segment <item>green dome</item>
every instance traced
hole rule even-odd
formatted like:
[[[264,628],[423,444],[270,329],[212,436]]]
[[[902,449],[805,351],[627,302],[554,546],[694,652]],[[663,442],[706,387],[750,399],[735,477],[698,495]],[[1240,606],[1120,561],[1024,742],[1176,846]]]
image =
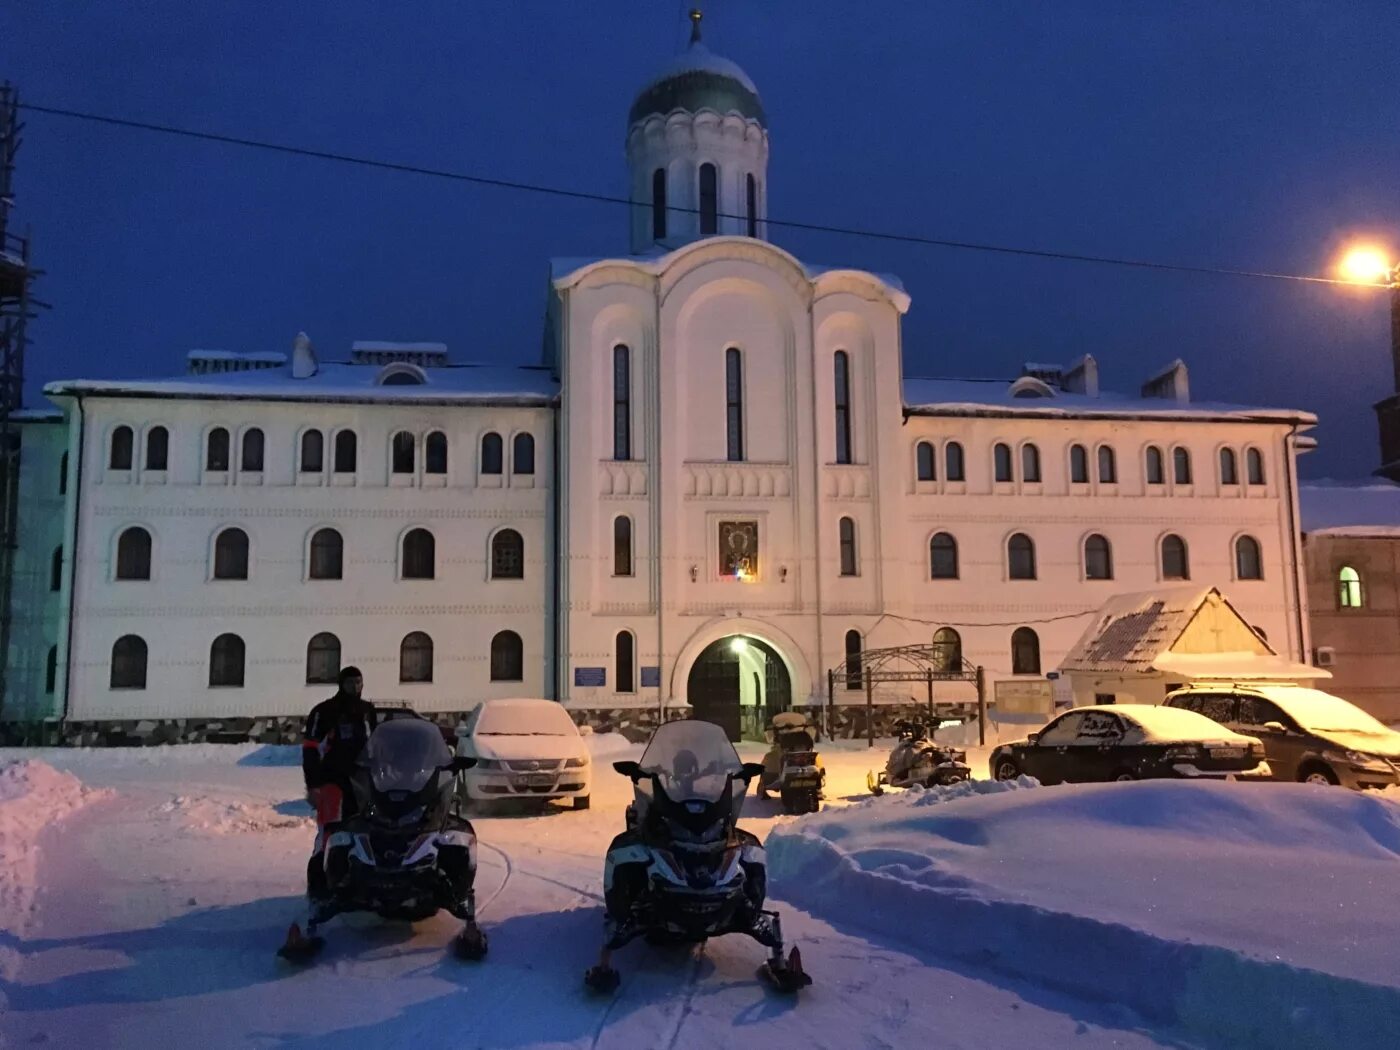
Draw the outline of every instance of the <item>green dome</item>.
[[[710,52],[702,43],[695,41],[654,78],[639,94],[629,113],[629,126],[652,115],[664,116],[678,109],[691,112],[707,109],[723,114],[734,112],[747,119],[753,119],[766,126],[766,115],[754,83],[736,63]]]

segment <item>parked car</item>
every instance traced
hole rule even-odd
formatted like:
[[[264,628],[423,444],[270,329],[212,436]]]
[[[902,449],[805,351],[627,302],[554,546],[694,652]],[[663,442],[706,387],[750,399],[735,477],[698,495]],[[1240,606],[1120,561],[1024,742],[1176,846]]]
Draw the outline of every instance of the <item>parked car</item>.
[[[1258,737],[1263,743],[1267,757],[1277,780],[1345,786],[1354,789],[1377,789],[1400,784],[1400,735],[1346,700],[1316,689],[1290,685],[1197,684],[1171,692],[1165,700],[1165,706],[1199,713],[1234,729]]]
[[[458,730],[458,754],[476,759],[476,766],[462,775],[460,791],[465,800],[484,801],[511,799],[569,799],[576,810],[590,807],[591,763],[589,752],[572,719],[558,702],[542,699],[493,699],[482,702],[469,715],[464,726]]]
[[[1195,712],[1151,705],[1086,706],[1065,712],[1025,740],[995,747],[989,760],[992,778],[1006,781],[1025,773],[1047,784],[1066,782],[1125,781],[1155,778],[1268,778],[1271,773],[1260,741],[1231,730]]]

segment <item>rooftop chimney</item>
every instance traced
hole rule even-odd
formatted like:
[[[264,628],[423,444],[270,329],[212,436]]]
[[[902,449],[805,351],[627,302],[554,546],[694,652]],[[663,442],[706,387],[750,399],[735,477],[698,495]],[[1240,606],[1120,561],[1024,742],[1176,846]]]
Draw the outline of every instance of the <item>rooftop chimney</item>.
[[[1157,398],[1175,401],[1180,404],[1189,404],[1190,398],[1187,365],[1180,359],[1176,359],[1158,373],[1148,379],[1141,388],[1141,396],[1145,398]]]
[[[292,365],[292,377],[298,379],[306,379],[314,376],[318,370],[318,364],[311,341],[305,332],[300,332],[295,339],[293,344]]]
[[[1063,388],[1065,392],[1084,394],[1091,397],[1098,397],[1100,392],[1098,367],[1095,359],[1092,355],[1086,354],[1070,364],[1063,374]]]

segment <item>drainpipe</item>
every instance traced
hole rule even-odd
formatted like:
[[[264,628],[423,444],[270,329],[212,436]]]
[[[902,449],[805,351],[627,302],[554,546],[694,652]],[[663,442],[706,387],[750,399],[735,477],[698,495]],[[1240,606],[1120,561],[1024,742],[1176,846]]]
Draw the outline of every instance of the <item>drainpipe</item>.
[[[1296,462],[1296,438],[1298,427],[1296,423],[1291,425],[1289,434],[1285,438],[1286,459],[1285,464],[1285,478],[1288,505],[1289,539],[1295,617],[1301,663],[1308,663],[1308,653],[1306,623],[1304,612],[1304,598],[1301,580],[1301,560],[1298,550],[1301,542],[1297,519],[1297,498],[1295,482]]]
[[[822,511],[820,442],[816,435],[819,430],[817,345],[815,335],[815,299],[813,295],[808,304],[808,322],[811,371],[811,415],[816,443],[813,456],[813,466],[814,548],[815,556],[814,579],[816,614],[816,646],[817,666],[816,673],[820,674],[826,665],[823,653],[824,619],[822,599],[822,575],[821,566],[822,554],[821,529]]]
[[[73,508],[73,524],[70,563],[66,638],[64,658],[64,684],[62,713],[60,719],[60,733],[69,718],[73,661],[73,643],[76,608],[78,557],[80,535],[82,486],[86,430],[82,394],[74,393],[78,417],[78,437],[72,494]]]
[[[660,278],[653,285],[654,321],[651,358],[648,370],[648,392],[647,405],[651,412],[647,432],[648,444],[655,454],[649,458],[648,485],[649,531],[654,552],[653,575],[657,622],[657,675],[662,675],[666,663],[664,643],[664,606],[663,595],[666,579],[666,570],[663,554],[663,529],[661,518],[665,511],[661,498],[662,463],[661,390],[662,319]],[[657,725],[664,724],[668,705],[668,683],[674,679],[664,675],[658,685]],[[640,689],[640,653],[634,650],[638,679],[635,685]],[[629,371],[629,379],[637,373],[634,369]],[[634,535],[634,565],[636,556]],[[655,377],[654,382],[650,381],[652,373]]]

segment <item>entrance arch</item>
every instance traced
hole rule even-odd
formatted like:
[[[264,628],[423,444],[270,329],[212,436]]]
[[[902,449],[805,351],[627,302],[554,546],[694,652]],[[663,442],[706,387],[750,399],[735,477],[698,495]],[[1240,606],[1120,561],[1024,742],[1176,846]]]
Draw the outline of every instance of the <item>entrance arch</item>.
[[[734,634],[717,639],[705,647],[692,663],[686,682],[686,698],[692,708],[693,717],[720,725],[731,740],[760,739],[769,716],[790,709],[793,694],[791,677],[784,659],[772,645],[752,635]]]

